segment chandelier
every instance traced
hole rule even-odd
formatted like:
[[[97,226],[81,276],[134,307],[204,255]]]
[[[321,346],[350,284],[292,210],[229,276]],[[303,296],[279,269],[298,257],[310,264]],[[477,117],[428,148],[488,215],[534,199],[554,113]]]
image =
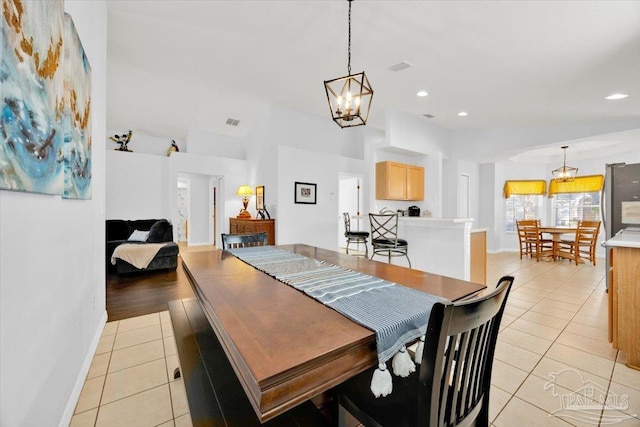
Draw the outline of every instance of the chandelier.
[[[566,166],[566,150],[569,146],[563,146],[562,149],[564,153],[564,157],[563,166],[552,171],[554,179],[558,182],[569,182],[573,181],[576,177],[578,170],[578,168]]]
[[[341,128],[365,125],[369,114],[373,91],[369,82],[364,72],[351,75],[351,6],[352,0],[348,0],[349,5],[348,22],[348,59],[347,76],[337,78],[330,80],[324,81],[327,97],[332,118]]]

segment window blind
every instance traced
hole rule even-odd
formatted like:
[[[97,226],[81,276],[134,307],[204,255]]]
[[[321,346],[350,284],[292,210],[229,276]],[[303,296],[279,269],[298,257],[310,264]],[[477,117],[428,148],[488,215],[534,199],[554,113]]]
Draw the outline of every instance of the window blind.
[[[604,175],[591,175],[589,176],[576,177],[572,182],[559,182],[554,179],[550,180],[548,197],[552,197],[554,194],[573,193],[599,192],[602,189],[604,181]]]
[[[512,180],[510,181],[506,181],[504,186],[503,193],[504,197],[508,198],[512,195],[542,195],[546,193],[546,181],[542,180]]]

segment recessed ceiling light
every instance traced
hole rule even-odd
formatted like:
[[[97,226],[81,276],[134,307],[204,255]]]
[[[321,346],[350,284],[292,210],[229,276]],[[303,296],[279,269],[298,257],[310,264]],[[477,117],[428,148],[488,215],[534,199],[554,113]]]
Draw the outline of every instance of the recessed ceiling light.
[[[424,97],[428,96],[428,92],[422,90],[422,91],[417,92],[417,96],[420,97]]]
[[[605,97],[605,99],[610,100],[616,100],[623,99],[629,96],[627,95],[629,94],[615,93]]]
[[[462,111],[458,113],[458,116],[466,116],[469,114],[466,112]]]

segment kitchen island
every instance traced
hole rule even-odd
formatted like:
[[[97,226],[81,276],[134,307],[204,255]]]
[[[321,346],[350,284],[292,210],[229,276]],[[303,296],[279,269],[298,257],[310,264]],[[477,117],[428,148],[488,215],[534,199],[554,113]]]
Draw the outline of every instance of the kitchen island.
[[[606,242],[607,250],[610,251],[608,268],[609,300],[609,340],[615,348],[624,351],[627,357],[626,365],[631,368],[640,369],[640,335],[637,330],[640,323],[640,283],[638,279],[640,275],[640,228],[628,228],[621,231]]]

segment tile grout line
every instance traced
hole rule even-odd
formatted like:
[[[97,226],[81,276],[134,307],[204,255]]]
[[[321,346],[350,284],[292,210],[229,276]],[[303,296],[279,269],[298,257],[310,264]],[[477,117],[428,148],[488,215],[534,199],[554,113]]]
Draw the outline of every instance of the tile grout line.
[[[552,343],[542,355],[538,361],[533,367],[530,372],[528,372],[524,379],[516,389],[496,416],[494,420],[498,419],[500,415],[508,405],[513,399],[522,386],[531,375],[536,377],[538,376],[531,374],[540,363],[560,336],[571,323],[580,310],[582,309],[587,302],[600,286],[602,279],[598,281],[598,282],[584,302],[580,305],[580,309],[578,309],[568,321],[566,325],[560,330],[560,332],[552,342]],[[539,303],[536,303],[515,319],[511,324],[517,320],[530,311],[534,307]],[[552,416],[552,414],[546,410],[530,402],[524,401],[533,406]],[[613,377],[613,373],[619,350],[616,352],[616,356],[611,372],[611,378]],[[570,425],[575,425],[557,416],[553,416],[553,417],[558,419]],[[599,426],[602,419],[603,414],[604,410],[604,406],[600,411]],[[555,290],[566,284],[566,279],[574,275],[572,275],[567,278],[563,280],[562,284],[554,289]],[[533,278],[526,282],[522,285],[517,288],[524,286],[528,283],[537,279]],[[532,334],[526,333],[528,332],[518,331],[538,338],[541,338]],[[609,392],[611,381],[611,379],[607,387],[607,392]],[[510,274],[515,276],[515,271]],[[565,363],[557,360],[555,362]],[[556,359],[551,358],[552,361]],[[512,367],[514,365],[508,364]],[[600,375],[594,374],[598,377]],[[546,271],[552,270],[552,268]],[[554,315],[550,317],[555,317]],[[521,369],[516,367],[514,368]],[[564,344],[558,343],[562,345]],[[568,346],[572,348],[574,347]]]

